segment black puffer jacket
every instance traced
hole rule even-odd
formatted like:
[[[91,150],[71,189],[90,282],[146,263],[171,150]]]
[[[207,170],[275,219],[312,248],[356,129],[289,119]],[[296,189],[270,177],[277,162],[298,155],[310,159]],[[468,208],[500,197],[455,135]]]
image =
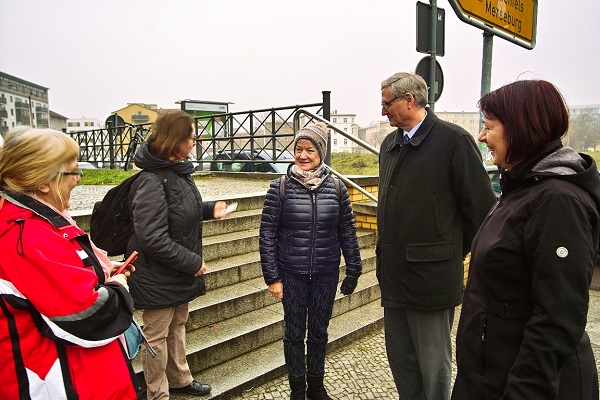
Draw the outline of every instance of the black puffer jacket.
[[[148,150],[144,143],[134,158],[136,165],[144,170],[131,187],[130,202],[135,233],[127,245],[127,255],[136,250],[140,253],[139,257],[134,263],[136,269],[129,279],[130,291],[137,309],[165,308],[185,303],[204,293],[204,282],[202,277],[195,278],[193,275],[201,268],[202,256],[202,220],[212,218],[214,203],[204,202],[191,176],[193,165],[188,160],[175,162],[157,159]]]
[[[340,182],[340,199],[332,176],[328,175],[316,191],[312,192],[290,175],[289,170],[285,182],[285,195],[283,204],[280,200],[280,191],[281,177],[273,181],[266,195],[262,217],[259,238],[261,261],[265,281],[268,285],[282,280],[281,275],[282,270],[297,274],[332,274],[339,273],[340,258],[342,251],[346,262],[346,275],[358,277],[362,271],[362,267],[354,219],[346,187]]]
[[[502,196],[482,225],[474,240],[468,281],[464,297],[456,341],[458,371],[451,399],[561,399],[598,400],[597,372],[589,337],[585,331],[590,283],[598,246],[600,226],[600,181],[594,160],[562,146],[558,139],[536,160],[521,163],[501,176]]]

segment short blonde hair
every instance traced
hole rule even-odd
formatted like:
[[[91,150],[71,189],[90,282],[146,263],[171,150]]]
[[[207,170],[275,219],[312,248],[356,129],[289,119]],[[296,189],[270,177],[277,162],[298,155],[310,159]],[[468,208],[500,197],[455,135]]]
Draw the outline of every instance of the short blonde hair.
[[[0,184],[2,188],[19,193],[30,192],[37,192],[43,185],[48,185],[55,179],[54,193],[58,193],[58,176],[69,162],[76,160],[79,154],[79,145],[70,137],[64,133],[53,129],[37,129],[26,126],[19,126],[6,133],[3,145],[0,149]]]

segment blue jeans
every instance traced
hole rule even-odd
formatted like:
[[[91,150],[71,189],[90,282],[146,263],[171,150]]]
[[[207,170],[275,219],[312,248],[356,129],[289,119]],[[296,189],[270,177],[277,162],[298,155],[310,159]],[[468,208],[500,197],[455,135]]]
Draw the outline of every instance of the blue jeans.
[[[318,275],[307,276],[283,273],[283,281],[284,333],[284,354],[290,379],[297,379],[303,377],[307,372],[311,375],[324,376],[326,348],[328,340],[328,335],[327,331],[332,312],[338,281],[338,274]],[[305,350],[304,341],[306,336],[307,318],[308,316],[308,338],[306,343],[307,349],[306,366],[304,358]]]

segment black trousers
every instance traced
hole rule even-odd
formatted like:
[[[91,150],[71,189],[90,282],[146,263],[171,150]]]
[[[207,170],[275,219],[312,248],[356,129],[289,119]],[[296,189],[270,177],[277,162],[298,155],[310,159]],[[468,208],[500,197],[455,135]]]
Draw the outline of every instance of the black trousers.
[[[318,275],[308,276],[284,273],[283,278],[284,336],[284,354],[290,379],[297,379],[307,374],[319,376],[324,376],[326,348],[328,340],[328,335],[327,331],[332,312],[338,281],[338,274]],[[308,318],[308,338],[306,342],[306,365],[304,360],[307,320]]]

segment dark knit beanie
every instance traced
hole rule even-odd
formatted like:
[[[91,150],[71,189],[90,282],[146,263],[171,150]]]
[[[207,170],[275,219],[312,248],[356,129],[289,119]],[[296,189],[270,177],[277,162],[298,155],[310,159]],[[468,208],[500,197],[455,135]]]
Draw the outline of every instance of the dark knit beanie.
[[[328,128],[324,123],[320,122],[319,123],[308,125],[300,129],[296,134],[294,144],[294,150],[299,139],[306,139],[311,141],[317,150],[321,159],[321,163],[324,162],[327,150],[328,136]]]

